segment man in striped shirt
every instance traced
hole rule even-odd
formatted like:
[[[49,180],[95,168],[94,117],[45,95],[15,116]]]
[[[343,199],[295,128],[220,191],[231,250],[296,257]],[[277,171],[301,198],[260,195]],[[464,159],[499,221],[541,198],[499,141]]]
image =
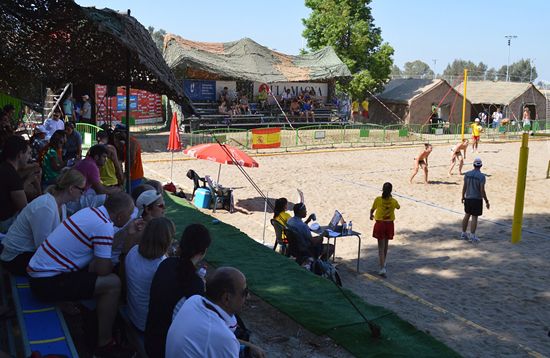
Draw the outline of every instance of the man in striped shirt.
[[[95,356],[109,356],[117,349],[112,338],[112,328],[116,314],[121,285],[119,277],[112,273],[111,253],[114,234],[113,225],[122,227],[129,219],[134,207],[131,197],[123,192],[108,196],[104,206],[97,208],[84,208],[68,218],[51,233],[38,249],[29,263],[27,270],[30,277],[30,285],[33,292],[40,299],[46,301],[72,301],[93,298],[97,299],[98,329],[98,346]]]

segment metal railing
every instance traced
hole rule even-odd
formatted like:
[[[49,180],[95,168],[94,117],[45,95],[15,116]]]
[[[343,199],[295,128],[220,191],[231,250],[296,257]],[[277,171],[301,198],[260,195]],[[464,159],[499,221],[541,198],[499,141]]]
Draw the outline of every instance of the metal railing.
[[[314,147],[321,147],[342,145],[357,146],[376,146],[402,144],[429,143],[447,143],[456,142],[461,139],[462,127],[460,123],[454,124],[445,123],[420,125],[416,124],[404,125],[394,124],[385,126],[374,124],[324,124],[317,124],[293,129],[281,126],[281,148]],[[248,149],[252,149],[252,130],[223,128],[195,131],[190,134],[185,134],[186,144],[193,145],[216,142],[214,138],[221,142]],[[524,130],[521,121],[495,127],[484,127],[481,136],[482,140],[496,141],[518,138]],[[541,132],[550,134],[550,123],[545,120],[532,120],[529,130],[534,133]],[[466,123],[464,132],[466,138],[471,138],[471,130],[470,123]]]

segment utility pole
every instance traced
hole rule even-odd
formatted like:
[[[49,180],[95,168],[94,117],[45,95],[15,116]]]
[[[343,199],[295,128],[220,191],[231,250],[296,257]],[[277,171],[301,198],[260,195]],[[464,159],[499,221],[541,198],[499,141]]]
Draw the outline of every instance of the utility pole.
[[[510,79],[509,76],[509,72],[510,56],[511,40],[516,38],[519,36],[515,35],[506,35],[505,38],[507,38],[508,48],[509,49],[508,54],[508,58],[506,74],[506,80],[508,83]]]
[[[432,59],[433,63],[433,73],[434,71],[433,79],[436,79],[436,67],[437,59]]]
[[[530,65],[530,74],[529,81],[531,84],[532,80],[532,75],[533,67],[533,63],[535,59],[529,59]]]

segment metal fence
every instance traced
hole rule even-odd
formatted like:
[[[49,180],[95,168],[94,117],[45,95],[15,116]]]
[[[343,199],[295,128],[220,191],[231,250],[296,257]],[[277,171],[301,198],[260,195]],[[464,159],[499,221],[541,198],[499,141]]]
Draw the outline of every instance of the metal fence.
[[[385,126],[374,124],[317,124],[294,129],[287,127],[281,127],[281,148],[287,148],[346,145],[351,146],[377,146],[403,144],[449,142],[455,142],[461,139],[462,128],[461,124],[443,124],[414,125],[389,125]],[[223,128],[208,130],[201,130],[185,135],[187,144],[194,145],[218,141],[247,149],[252,149],[252,130]],[[496,127],[485,127],[481,135],[482,140],[497,141],[518,138],[524,130],[519,121]],[[530,132],[534,133],[539,132],[550,133],[550,120],[545,120],[531,121]],[[468,122],[464,129],[465,137],[469,138],[471,134],[471,128]]]

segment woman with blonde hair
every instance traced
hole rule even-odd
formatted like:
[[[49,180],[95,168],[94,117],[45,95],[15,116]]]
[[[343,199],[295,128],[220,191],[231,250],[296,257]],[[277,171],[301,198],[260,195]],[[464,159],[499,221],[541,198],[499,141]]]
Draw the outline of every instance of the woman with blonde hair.
[[[17,275],[26,275],[26,268],[32,256],[36,250],[48,236],[67,216],[65,204],[71,201],[78,201],[85,189],[86,179],[80,172],[74,169],[70,169],[59,176],[55,184],[48,187],[45,194],[38,197],[28,204],[19,214],[2,242],[4,248],[0,256],[3,266],[11,273]]]
[[[144,230],[139,244],[131,248],[126,257],[125,264],[127,287],[128,315],[131,321],[139,330],[143,332],[145,328],[149,306],[149,294],[153,278],[161,262],[166,258],[166,254],[172,242],[175,232],[175,225],[171,220],[164,217],[150,219]]]

